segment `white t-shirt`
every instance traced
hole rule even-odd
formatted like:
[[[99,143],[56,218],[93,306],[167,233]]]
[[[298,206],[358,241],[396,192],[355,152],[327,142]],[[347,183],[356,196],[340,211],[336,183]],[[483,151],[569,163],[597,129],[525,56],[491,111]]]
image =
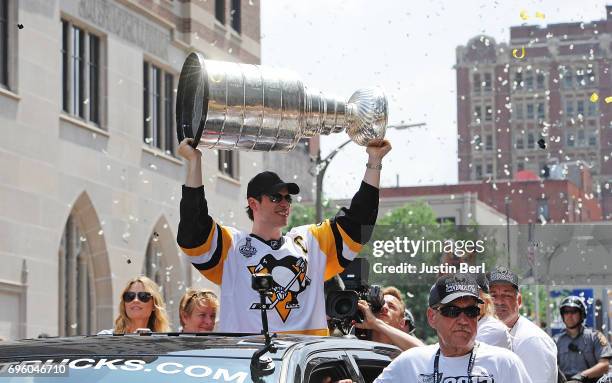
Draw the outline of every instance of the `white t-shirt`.
[[[510,332],[513,339],[512,349],[520,358],[534,383],[557,383],[557,348],[552,338],[528,319],[521,315]]]
[[[504,323],[492,316],[483,316],[478,322],[476,341],[482,342],[494,346],[496,346],[512,350],[512,340],[507,327]]]
[[[476,353],[471,375],[467,376],[470,354],[458,357],[446,357],[441,354],[439,361],[439,371],[442,375],[438,383],[528,383],[532,382],[518,356],[506,349],[480,343]],[[385,368],[380,376],[376,379],[374,383],[394,383],[398,382],[417,383],[434,383],[434,363],[435,355],[439,348],[439,344],[412,348],[404,352]]]

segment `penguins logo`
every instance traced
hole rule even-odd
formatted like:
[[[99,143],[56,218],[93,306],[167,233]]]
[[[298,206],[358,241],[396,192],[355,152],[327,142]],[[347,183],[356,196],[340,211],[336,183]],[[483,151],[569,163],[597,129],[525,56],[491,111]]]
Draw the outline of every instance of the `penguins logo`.
[[[266,254],[256,266],[247,266],[251,274],[266,273],[272,275],[274,282],[272,290],[272,295],[267,298],[267,302],[265,306],[266,311],[275,308],[284,323],[292,310],[300,307],[297,297],[310,283],[310,279],[306,276],[307,268],[307,263],[305,259],[291,256],[287,256],[281,259],[274,258],[271,254]],[[253,303],[250,308],[259,310],[261,307],[260,303]]]

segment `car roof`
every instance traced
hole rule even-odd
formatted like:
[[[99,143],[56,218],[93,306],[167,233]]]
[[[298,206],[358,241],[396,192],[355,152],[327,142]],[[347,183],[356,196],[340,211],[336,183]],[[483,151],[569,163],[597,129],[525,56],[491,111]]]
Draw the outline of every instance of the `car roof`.
[[[27,339],[0,343],[0,359],[49,358],[87,356],[91,357],[102,356],[199,356],[239,358],[250,358],[255,350],[262,348],[265,343],[263,335],[225,334],[204,333],[200,334],[164,333],[165,334],[129,335],[106,335]],[[269,355],[274,359],[280,359],[293,347],[321,349],[352,349],[375,350],[382,353],[396,353],[397,349],[391,346],[352,338],[327,337],[299,335],[278,335],[273,338],[277,351]]]

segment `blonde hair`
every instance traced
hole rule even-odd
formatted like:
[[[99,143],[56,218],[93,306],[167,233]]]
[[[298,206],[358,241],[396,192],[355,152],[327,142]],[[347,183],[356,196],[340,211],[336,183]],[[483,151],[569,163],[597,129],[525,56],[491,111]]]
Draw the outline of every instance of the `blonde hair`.
[[[406,308],[406,305],[402,296],[402,295],[401,291],[397,288],[393,286],[385,287],[382,291],[383,296],[385,295],[389,295],[394,297],[398,299],[400,303],[400,309],[403,315],[404,312]]]
[[[140,276],[130,279],[121,294],[119,305],[119,313],[115,321],[114,333],[125,333],[130,326],[131,322],[126,313],[125,304],[123,297],[124,293],[128,291],[134,283],[140,282],[144,287],[145,291],[151,294],[153,301],[153,310],[146,325],[152,332],[170,332],[169,320],[166,311],[164,302],[160,292],[159,286],[152,280],[145,276]]]
[[[191,315],[193,311],[196,304],[203,306],[208,306],[213,307],[216,311],[219,306],[219,302],[217,296],[211,290],[189,288],[185,293],[181,299],[179,305],[179,317],[181,326],[184,326],[184,322],[181,314]]]
[[[497,318],[495,311],[495,308],[493,300],[490,294],[485,292],[481,290],[480,293],[480,298],[484,301],[483,308],[482,313],[481,311],[482,317],[489,316]]]

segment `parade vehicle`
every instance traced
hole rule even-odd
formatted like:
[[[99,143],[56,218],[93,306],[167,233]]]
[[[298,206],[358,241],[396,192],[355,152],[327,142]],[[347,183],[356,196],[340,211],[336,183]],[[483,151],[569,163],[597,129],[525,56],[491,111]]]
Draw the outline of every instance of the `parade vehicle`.
[[[274,282],[270,274],[255,274],[252,279],[252,287],[259,292],[262,327],[261,334],[185,333],[153,333],[148,329],[141,329],[135,334],[118,334],[60,338],[32,339],[0,343],[0,383],[8,377],[10,382],[60,382],[167,382],[209,382],[262,383],[267,382],[328,383],[347,378],[359,383],[371,383],[400,352],[397,347],[357,339],[352,336],[342,338],[299,335],[271,335],[268,330],[266,295],[270,294]]]
[[[234,382],[238,383],[259,382],[298,382],[311,383],[330,382],[349,378],[358,383],[372,382],[400,351],[393,346],[350,338],[286,335],[272,336],[268,342],[266,336],[258,335],[208,333],[191,334],[179,333],[145,333],[138,334],[86,336],[22,340],[10,342],[0,342],[0,382],[131,382]]]

